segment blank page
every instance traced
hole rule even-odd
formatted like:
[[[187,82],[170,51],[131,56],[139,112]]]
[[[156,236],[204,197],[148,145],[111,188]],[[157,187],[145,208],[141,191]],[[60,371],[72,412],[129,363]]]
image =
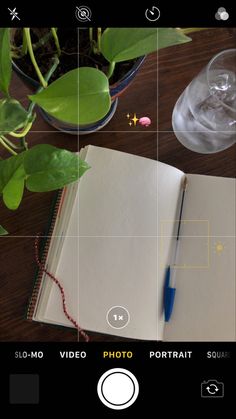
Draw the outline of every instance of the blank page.
[[[164,339],[174,341],[235,341],[235,222],[235,197],[236,183],[234,179],[197,175],[188,175],[188,183],[181,226],[181,237],[179,247],[179,258],[176,279],[176,296],[173,314],[170,321],[165,324]]]
[[[64,286],[68,310],[78,321],[82,328],[93,331],[126,337],[144,339],[162,339],[163,327],[162,305],[164,273],[169,251],[162,252],[162,268],[158,267],[159,249],[158,235],[160,220],[166,218],[175,219],[180,187],[183,171],[153,160],[99,147],[89,146],[86,149],[86,160],[92,168],[80,179],[77,201],[72,213],[67,235],[64,240],[61,256],[56,272],[56,276]],[[61,298],[57,287],[53,283],[45,312],[45,321],[67,325],[70,325],[62,311]],[[129,323],[122,329],[112,328],[107,321],[107,313],[113,306],[122,306],[128,310],[130,317]],[[169,229],[172,233],[174,223]]]
[[[162,338],[163,320],[161,313],[163,294],[159,295],[159,283],[163,283],[164,269],[158,270],[158,220],[166,217],[174,219],[179,193],[179,187],[183,175],[181,171],[167,165],[149,159],[98,147],[89,146],[86,158],[91,168],[82,179],[79,186],[79,256],[78,260],[79,270],[79,314],[80,321],[84,328],[104,333],[133,338],[157,340]],[[126,308],[130,315],[130,320],[127,326],[121,329],[112,328],[106,320],[107,313],[113,306],[121,306]],[[162,206],[158,205],[161,200]]]

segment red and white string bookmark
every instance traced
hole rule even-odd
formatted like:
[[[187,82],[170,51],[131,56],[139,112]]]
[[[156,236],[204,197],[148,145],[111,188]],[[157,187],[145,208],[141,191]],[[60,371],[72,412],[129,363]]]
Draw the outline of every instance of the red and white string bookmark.
[[[85,340],[87,342],[90,340],[88,335],[86,333],[79,325],[75,319],[70,315],[67,309],[66,302],[65,292],[63,287],[58,279],[51,273],[45,268],[44,264],[40,261],[39,254],[39,244],[41,235],[38,233],[35,238],[34,248],[35,250],[35,256],[36,262],[41,272],[43,272],[48,275],[53,282],[57,285],[61,294],[62,300],[63,311],[68,320],[71,322]]]

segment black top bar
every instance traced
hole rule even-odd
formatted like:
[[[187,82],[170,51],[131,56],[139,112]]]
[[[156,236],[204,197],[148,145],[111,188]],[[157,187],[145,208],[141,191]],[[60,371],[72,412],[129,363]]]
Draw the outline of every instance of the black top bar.
[[[221,4],[212,5],[200,4],[199,1],[186,3],[170,0],[156,2],[136,2],[141,4],[131,5],[129,1],[125,6],[117,0],[110,2],[105,5],[98,0],[94,6],[91,1],[73,2],[47,2],[43,1],[37,2],[28,2],[24,6],[22,2],[10,1],[1,1],[0,10],[0,27],[65,27],[158,27],[232,27],[236,26],[236,16],[232,6],[229,2],[222,1]],[[225,13],[216,19],[216,13],[220,7],[225,8]]]

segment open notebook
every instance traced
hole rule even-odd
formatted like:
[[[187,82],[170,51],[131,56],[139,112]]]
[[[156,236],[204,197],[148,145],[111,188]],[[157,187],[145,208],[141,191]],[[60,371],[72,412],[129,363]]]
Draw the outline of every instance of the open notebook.
[[[176,341],[235,341],[235,179],[187,174],[171,166],[149,159],[95,146],[88,146],[81,151],[81,157],[87,161],[91,167],[77,183],[71,185],[62,192],[59,208],[55,212],[52,234],[47,243],[44,256],[47,269],[61,281],[65,290],[68,311],[79,323],[86,330],[136,339]],[[38,276],[27,316],[37,321],[62,325],[71,327],[71,323],[66,319],[62,309],[61,297],[57,287],[46,274]],[[163,292],[166,270],[170,260],[178,222],[182,181],[187,175],[188,185],[184,199],[176,274],[176,298],[171,320],[166,324],[163,314]],[[122,306],[128,310],[130,317],[128,324],[122,329],[113,328],[107,321],[107,314],[113,306]]]

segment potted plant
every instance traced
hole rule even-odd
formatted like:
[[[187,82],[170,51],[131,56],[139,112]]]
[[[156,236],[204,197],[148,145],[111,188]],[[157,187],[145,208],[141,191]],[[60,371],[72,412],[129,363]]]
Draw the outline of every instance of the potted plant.
[[[163,48],[184,43],[191,41],[187,34],[195,31],[202,30],[203,28],[107,28],[88,28],[86,29],[81,29],[80,40],[78,78],[79,76],[79,119],[80,133],[86,133],[98,130],[104,126],[111,118],[116,107],[118,98],[129,85],[137,73],[147,54],[154,52]]]
[[[66,130],[72,133],[85,133],[97,130],[104,126],[112,117],[116,109],[118,98],[128,86],[137,73],[146,55],[159,49],[172,45],[184,43],[191,40],[186,34],[186,30],[170,28],[84,28],[79,30],[79,41],[73,52],[80,57],[67,72],[65,67],[54,82],[49,85],[42,72],[49,71],[57,61],[58,67],[53,72],[53,78],[61,65],[64,55],[71,54],[63,41],[63,29],[51,28],[47,29],[23,28],[18,31],[18,37],[12,45],[12,50],[14,66],[17,72],[40,90],[29,98],[41,108],[45,119],[59,129]],[[26,74],[21,67],[25,62],[29,63],[30,74]],[[31,34],[35,36],[34,42],[32,39]],[[45,64],[45,55],[48,59]],[[69,107],[72,111],[68,113]]]
[[[68,57],[68,45],[62,46],[60,29],[54,28],[44,29],[40,28],[38,37],[33,40],[33,30],[29,28],[21,28],[20,33],[20,43],[12,42],[9,28],[1,28],[0,33],[0,92],[4,95],[0,102],[0,143],[12,156],[0,162],[0,193],[6,206],[12,210],[17,209],[22,199],[25,186],[31,192],[41,192],[54,190],[62,187],[78,179],[88,169],[88,165],[73,153],[45,144],[39,145],[29,148],[27,136],[36,117],[34,110],[35,104],[39,105],[49,120],[60,129],[66,130],[77,133],[79,126],[86,132],[101,128],[101,121],[106,120],[117,102],[117,98],[128,85],[138,70],[146,54],[161,48],[190,41],[185,34],[194,30],[193,28],[183,30],[170,28],[150,29],[139,29],[129,28],[83,29],[80,38],[87,40],[88,55],[81,44],[80,48],[82,60],[77,61],[77,52],[70,55],[76,55],[76,59],[69,69],[62,68],[63,57]],[[12,58],[15,63],[25,58],[30,62],[35,73],[31,79],[37,89],[35,93],[29,96],[30,103],[27,110],[14,98],[9,93],[12,71]],[[43,54],[45,48],[54,43],[50,54]],[[30,76],[17,67],[17,71],[29,80]],[[1,226],[0,234],[7,234],[6,230]],[[41,58],[46,55],[46,64]],[[83,61],[87,55],[89,62]]]
[[[10,32],[8,28],[0,28],[0,90],[3,96],[0,100],[0,145],[8,151],[11,157],[0,160],[0,191],[4,204],[11,210],[16,210],[19,206],[22,199],[25,188],[33,192],[43,192],[55,190],[63,187],[68,184],[77,180],[89,167],[86,162],[82,161],[76,154],[47,144],[42,144],[29,148],[27,140],[27,134],[30,130],[36,117],[34,110],[35,102],[31,101],[26,110],[17,100],[10,96],[9,89],[11,81],[12,70],[10,44]],[[48,72],[44,77],[45,83],[48,83],[53,72],[58,64],[56,58]],[[7,231],[0,225],[0,235],[7,234]],[[73,113],[71,108],[66,110],[69,116]]]
[[[82,63],[79,68],[79,122],[81,130],[90,131],[99,128],[103,125],[103,118],[110,113],[113,105],[117,99],[128,86],[137,73],[146,55],[168,46],[189,42],[191,39],[184,34],[182,30],[170,28],[107,28],[103,30],[99,28],[95,30],[91,29],[82,30],[83,39],[87,35],[90,41],[86,43],[87,49],[82,48],[80,54]]]

